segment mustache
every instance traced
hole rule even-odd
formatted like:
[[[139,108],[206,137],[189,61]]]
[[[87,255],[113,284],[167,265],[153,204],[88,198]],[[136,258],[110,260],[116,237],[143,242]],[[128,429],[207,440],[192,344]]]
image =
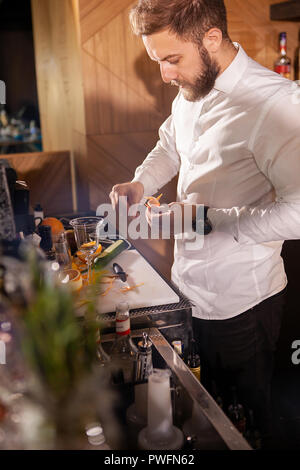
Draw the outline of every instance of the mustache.
[[[184,81],[172,80],[170,84],[173,86],[182,87],[189,85],[190,85],[189,83]]]

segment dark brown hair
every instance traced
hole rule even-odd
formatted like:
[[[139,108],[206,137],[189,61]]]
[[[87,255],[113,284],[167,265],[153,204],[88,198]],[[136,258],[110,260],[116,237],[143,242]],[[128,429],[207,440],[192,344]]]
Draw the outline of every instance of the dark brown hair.
[[[137,5],[131,10],[130,19],[134,33],[138,35],[150,35],[163,30],[167,29],[176,34],[181,38],[185,40],[189,40],[198,44],[202,44],[203,38],[206,32],[215,27],[221,30],[223,35],[224,40],[230,41],[227,29],[227,15],[224,0],[139,0]]]

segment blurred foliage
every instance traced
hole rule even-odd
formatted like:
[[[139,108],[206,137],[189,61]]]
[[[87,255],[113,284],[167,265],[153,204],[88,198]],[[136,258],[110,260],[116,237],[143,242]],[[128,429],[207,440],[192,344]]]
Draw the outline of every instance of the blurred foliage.
[[[31,281],[31,290],[30,301],[25,302],[23,308],[19,313],[18,323],[20,324],[20,342],[26,361],[33,371],[37,374],[42,386],[48,390],[55,401],[63,400],[84,377],[92,372],[92,368],[95,362],[96,354],[96,331],[99,326],[96,322],[92,288],[89,293],[89,301],[87,305],[85,322],[81,321],[75,316],[75,303],[74,294],[65,286],[58,282],[55,273],[51,272],[48,266],[38,260],[33,250],[28,255],[29,270]]]

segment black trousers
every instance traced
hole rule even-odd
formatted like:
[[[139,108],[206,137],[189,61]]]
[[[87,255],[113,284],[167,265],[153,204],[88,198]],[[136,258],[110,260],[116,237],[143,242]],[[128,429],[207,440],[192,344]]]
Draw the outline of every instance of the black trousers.
[[[222,398],[225,412],[232,401],[232,387],[236,388],[238,400],[245,408],[246,412],[252,409],[254,416],[255,424],[264,436],[270,436],[272,432],[271,397],[271,382],[274,365],[274,354],[280,330],[286,291],[285,289],[279,293],[267,299],[245,312],[235,317],[224,320],[204,320],[193,317],[193,325],[194,337],[198,344],[201,361],[201,382],[211,395],[215,394],[215,387]]]

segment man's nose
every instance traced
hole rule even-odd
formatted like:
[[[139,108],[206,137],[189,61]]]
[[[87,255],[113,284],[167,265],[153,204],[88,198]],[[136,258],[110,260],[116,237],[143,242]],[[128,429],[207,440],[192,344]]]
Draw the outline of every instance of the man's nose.
[[[161,63],[160,66],[160,71],[162,79],[165,83],[169,83],[173,80],[176,80],[177,78],[177,73],[171,65],[167,63]]]

